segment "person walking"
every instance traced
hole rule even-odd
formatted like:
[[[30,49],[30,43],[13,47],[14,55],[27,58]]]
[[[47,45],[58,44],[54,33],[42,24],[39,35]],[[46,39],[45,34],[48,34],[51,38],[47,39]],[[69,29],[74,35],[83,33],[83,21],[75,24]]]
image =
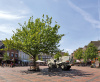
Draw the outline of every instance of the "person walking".
[[[11,62],[11,66],[13,69],[13,62]]]
[[[2,60],[2,67],[4,67],[4,64]]]

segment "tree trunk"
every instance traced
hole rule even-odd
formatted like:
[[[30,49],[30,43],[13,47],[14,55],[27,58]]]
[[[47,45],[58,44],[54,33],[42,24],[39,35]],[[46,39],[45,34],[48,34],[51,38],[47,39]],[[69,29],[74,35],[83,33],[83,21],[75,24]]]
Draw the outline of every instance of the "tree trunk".
[[[34,57],[33,60],[33,70],[36,70],[36,55],[32,56]]]
[[[81,65],[81,59],[79,60],[80,62],[80,67]]]
[[[6,67],[7,65],[7,59],[6,61]]]
[[[34,56],[33,63],[34,66],[36,66],[36,56]]]
[[[33,57],[33,61],[32,64],[33,62],[32,67],[30,64],[30,70],[37,71],[39,70],[39,66],[37,65],[36,64],[36,55],[34,55]]]

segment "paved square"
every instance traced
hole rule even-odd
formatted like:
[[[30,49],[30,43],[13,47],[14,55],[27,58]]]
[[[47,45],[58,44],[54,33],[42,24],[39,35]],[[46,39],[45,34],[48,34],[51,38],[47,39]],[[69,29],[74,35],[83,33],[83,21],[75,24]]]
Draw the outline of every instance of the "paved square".
[[[0,82],[100,82],[100,69],[96,68],[84,67],[72,66],[71,70],[69,71],[60,71],[62,70],[49,71],[47,68],[49,67],[45,66],[40,66],[41,71],[39,72],[34,72],[26,71],[30,68],[28,67],[16,67],[12,68],[8,67],[3,67],[5,68],[0,67]]]

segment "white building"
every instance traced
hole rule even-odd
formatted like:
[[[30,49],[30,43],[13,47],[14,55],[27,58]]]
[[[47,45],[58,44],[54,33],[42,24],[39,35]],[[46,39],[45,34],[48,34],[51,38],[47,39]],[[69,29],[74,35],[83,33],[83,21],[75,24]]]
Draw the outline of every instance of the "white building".
[[[21,62],[18,63],[21,63],[23,65],[28,65],[30,61],[29,60],[29,55],[23,52],[24,51],[20,51],[18,52],[19,56],[18,55],[20,61],[21,59]]]

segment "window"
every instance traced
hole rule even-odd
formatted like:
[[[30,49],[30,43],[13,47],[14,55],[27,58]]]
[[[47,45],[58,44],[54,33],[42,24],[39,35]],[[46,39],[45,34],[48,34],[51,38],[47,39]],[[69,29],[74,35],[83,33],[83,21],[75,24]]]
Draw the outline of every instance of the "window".
[[[24,60],[24,56],[23,54],[23,58]]]
[[[26,54],[25,57],[24,59],[26,59]]]
[[[12,58],[14,55],[12,52],[11,54]]]
[[[7,52],[8,57],[9,56],[9,52]]]
[[[15,57],[19,56],[17,55],[19,54],[15,54]]]

